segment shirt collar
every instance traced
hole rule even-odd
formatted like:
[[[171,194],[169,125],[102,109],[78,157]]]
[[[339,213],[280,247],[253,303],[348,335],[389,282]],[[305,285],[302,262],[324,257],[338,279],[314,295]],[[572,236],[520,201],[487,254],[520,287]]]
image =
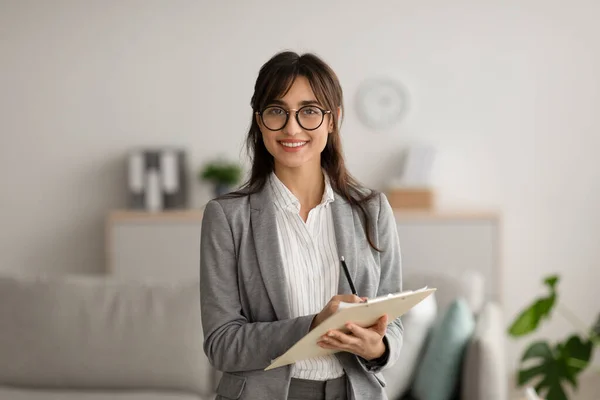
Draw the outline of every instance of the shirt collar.
[[[298,212],[300,211],[300,202],[296,197],[274,173],[271,173],[269,181],[275,205],[287,210]],[[324,206],[334,201],[334,192],[327,174],[323,172],[325,184],[325,189],[320,203],[317,207]]]

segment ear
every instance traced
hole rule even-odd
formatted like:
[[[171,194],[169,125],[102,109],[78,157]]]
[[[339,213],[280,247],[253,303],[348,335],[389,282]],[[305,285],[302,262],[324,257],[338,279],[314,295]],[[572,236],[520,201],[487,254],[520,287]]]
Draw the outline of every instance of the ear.
[[[262,127],[262,121],[260,117],[260,115],[255,112],[254,115],[257,123],[259,127]]]
[[[341,124],[342,116],[342,111],[341,107],[338,107],[337,110],[337,118],[338,124],[337,122],[338,127],[338,129]],[[331,129],[329,130],[333,129],[333,121],[329,121],[331,122]]]
[[[337,113],[338,127],[339,127],[341,119],[341,112],[342,114],[341,107],[339,107],[337,108]],[[329,124],[328,128],[329,132],[332,132],[333,130],[333,118],[330,118],[329,120]]]

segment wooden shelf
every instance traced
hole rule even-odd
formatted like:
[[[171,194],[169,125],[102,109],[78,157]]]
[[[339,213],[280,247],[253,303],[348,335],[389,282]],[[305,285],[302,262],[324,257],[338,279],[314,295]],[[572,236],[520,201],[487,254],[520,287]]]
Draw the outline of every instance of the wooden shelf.
[[[444,210],[422,211],[401,209],[395,211],[399,240],[402,246],[403,270],[406,275],[447,273],[457,275],[467,271],[480,271],[486,283],[486,297],[502,303],[501,244],[501,219],[498,213],[479,210]],[[108,213],[105,226],[107,271],[116,276],[128,279],[197,279],[200,260],[200,245],[203,208],[154,212],[139,210],[114,210]]]
[[[108,218],[110,222],[162,222],[167,221],[190,222],[198,222],[202,220],[203,209],[186,209],[184,210],[174,210],[155,212],[151,212],[140,210],[115,210],[110,212]],[[499,213],[488,211],[459,211],[435,210],[429,211],[407,210],[396,209],[394,212],[395,217],[399,220],[499,220]]]
[[[172,210],[168,211],[152,212],[140,210],[115,210],[110,212],[108,218],[110,222],[157,222],[168,221],[191,222],[197,222],[202,220],[202,210],[196,209],[188,209],[184,210]]]
[[[500,217],[499,213],[490,211],[466,211],[458,210],[454,211],[446,210],[418,211],[417,210],[395,209],[394,214],[398,220],[409,220],[413,219],[418,220],[492,220],[498,220]]]

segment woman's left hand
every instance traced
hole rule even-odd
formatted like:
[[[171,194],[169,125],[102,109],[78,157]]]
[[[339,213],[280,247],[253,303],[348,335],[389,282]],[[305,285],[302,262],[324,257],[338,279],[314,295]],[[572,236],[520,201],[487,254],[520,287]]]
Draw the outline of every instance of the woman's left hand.
[[[385,351],[385,344],[382,342],[386,332],[388,319],[386,314],[379,319],[375,325],[365,328],[360,327],[352,323],[347,323],[346,326],[351,333],[346,334],[338,330],[331,330],[319,338],[318,345],[323,348],[350,352],[369,361],[381,357]]]

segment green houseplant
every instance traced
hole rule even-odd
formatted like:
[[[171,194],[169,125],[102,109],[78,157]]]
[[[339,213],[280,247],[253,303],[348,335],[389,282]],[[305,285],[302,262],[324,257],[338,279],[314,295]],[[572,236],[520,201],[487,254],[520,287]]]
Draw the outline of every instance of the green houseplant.
[[[536,340],[528,346],[521,357],[517,380],[519,386],[532,385],[541,396],[547,400],[564,400],[569,399],[565,390],[567,384],[571,385],[573,389],[577,389],[579,374],[590,366],[594,348],[600,345],[600,314],[595,325],[589,328],[572,312],[557,302],[558,297],[557,286],[560,279],[557,275],[547,276],[543,281],[548,290],[548,294],[538,298],[518,315],[508,329],[508,334],[514,338],[522,337],[535,331],[542,322],[550,318],[555,308],[577,328],[578,332],[573,333],[564,340],[553,343],[543,340]]]
[[[215,195],[218,197],[228,192],[236,185],[240,182],[242,175],[242,169],[239,164],[222,160],[207,162],[198,172],[198,178],[201,180],[208,181],[214,184]]]

